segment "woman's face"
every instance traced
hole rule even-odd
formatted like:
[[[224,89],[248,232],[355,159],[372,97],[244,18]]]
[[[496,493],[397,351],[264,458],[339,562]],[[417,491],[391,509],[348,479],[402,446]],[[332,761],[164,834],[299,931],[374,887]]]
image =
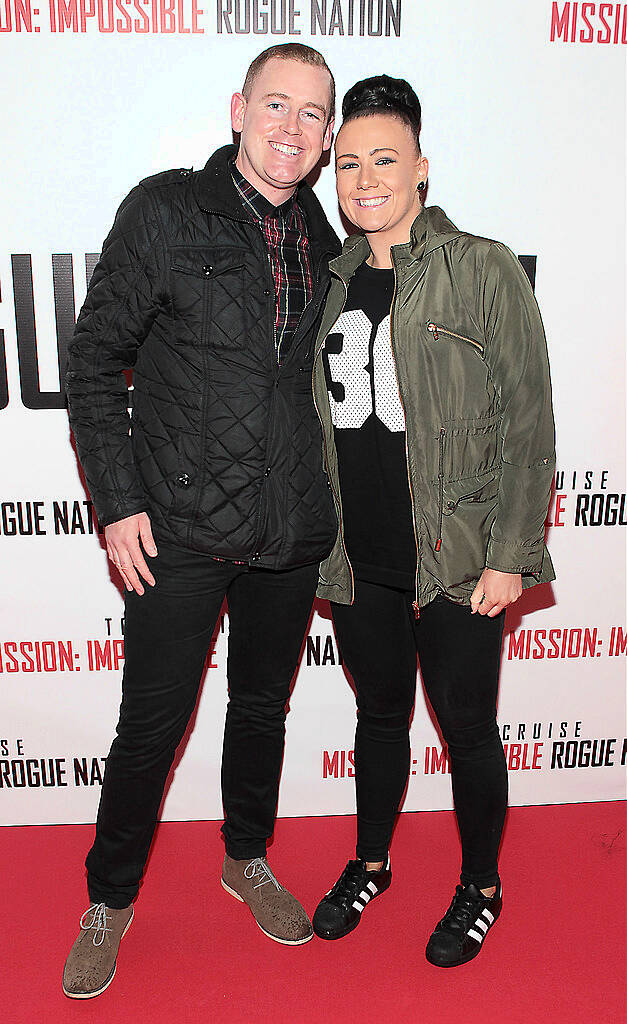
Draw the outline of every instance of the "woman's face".
[[[409,240],[411,224],[420,211],[421,205],[417,185],[428,175],[428,162],[419,152],[411,130],[398,118],[383,113],[357,117],[341,127],[336,140],[336,180],[339,203],[344,214],[366,234],[381,233],[389,236],[390,245]]]

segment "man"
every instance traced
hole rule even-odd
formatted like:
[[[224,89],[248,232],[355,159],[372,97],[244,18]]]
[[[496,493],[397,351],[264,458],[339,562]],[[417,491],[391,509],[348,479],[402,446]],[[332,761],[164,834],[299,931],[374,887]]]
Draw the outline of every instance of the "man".
[[[273,829],[284,740],[285,706],[316,589],[319,560],[331,550],[337,527],[331,492],[322,466],[321,437],[311,392],[312,351],[328,279],[327,261],[340,247],[311,189],[301,183],[331,144],[335,83],[321,55],[307,46],[289,44],[268,49],[253,61],[241,92],[232,97],[232,126],[241,143],[217,150],[202,171],[173,170],[142,181],[122,203],[92,279],[71,348],[67,387],[71,424],[109,554],[126,587],[125,666],[119,724],[106,766],[94,844],[86,859],[90,903],[64,969],[63,988],[69,997],[86,998],[102,993],[114,977],[119,941],[129,927],[168,772],[192,712],[209,644],[225,595],[229,603],[228,703],[222,763],[225,857],[221,884],[237,899],[247,903],[261,928],[272,940],[297,945],[312,938],[311,925],[300,903],[278,883],[266,860],[266,841]],[[124,368],[134,366],[134,403],[130,434]]]

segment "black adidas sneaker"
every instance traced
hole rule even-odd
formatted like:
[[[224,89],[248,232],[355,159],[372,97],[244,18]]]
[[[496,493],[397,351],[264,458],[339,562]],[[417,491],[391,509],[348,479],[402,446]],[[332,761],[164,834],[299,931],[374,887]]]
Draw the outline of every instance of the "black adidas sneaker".
[[[479,888],[472,884],[466,886],[458,885],[450,906],[442,920],[438,923],[428,942],[426,949],[426,957],[429,962],[440,967],[454,967],[465,963],[477,956],[481,949],[485,936],[500,914],[502,907],[502,888],[499,880],[494,897],[485,897]]]
[[[370,902],[389,887],[392,880],[389,855],[383,869],[376,871],[367,871],[365,860],[350,860],[336,883],[319,904],[312,919],[313,928],[316,935],[323,939],[332,940],[340,938],[348,934],[359,924],[363,910]]]

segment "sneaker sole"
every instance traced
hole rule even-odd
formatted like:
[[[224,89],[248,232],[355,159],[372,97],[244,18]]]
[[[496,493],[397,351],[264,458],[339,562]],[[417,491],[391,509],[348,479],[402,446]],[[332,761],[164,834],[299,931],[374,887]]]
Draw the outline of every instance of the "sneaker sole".
[[[426,959],[430,964],[439,968],[454,968],[460,966],[462,966],[477,957],[483,948],[484,942],[482,942],[478,949],[462,958],[452,963],[442,963],[432,958],[425,952]]]
[[[302,945],[310,941],[313,937],[313,932],[309,935],[303,938],[293,940],[281,938],[267,931],[258,921],[249,906],[248,908],[258,927],[266,936],[274,941],[283,945],[295,946]],[[240,902],[247,906],[246,901],[221,878],[221,884],[224,890]]]
[[[363,917],[363,911],[358,916],[356,920],[342,931],[336,934],[331,934],[325,933],[321,930],[316,930],[314,925],[314,932],[316,936],[326,941],[334,941],[345,937],[358,927]],[[391,878],[387,885],[379,889],[377,893],[373,896],[366,906],[368,906],[389,888],[391,884]]]
[[[452,968],[464,965],[477,957],[483,948],[488,933],[486,933],[484,939],[475,951],[468,954],[462,958],[452,963],[441,963],[431,958],[428,953],[428,949],[425,950],[425,956],[428,962],[434,966],[442,968]],[[490,927],[489,931],[490,931],[500,916],[501,910],[495,915],[493,924]]]
[[[66,990],[64,983],[62,987],[63,992],[68,998],[85,1000],[97,997],[107,989],[114,979],[117,968],[117,955],[111,974],[100,988],[88,993],[77,993]],[[134,910],[132,910],[131,916],[120,937],[120,943],[130,927],[134,917]]]
[[[361,920],[361,914],[351,925],[350,925],[344,930],[336,934],[331,934],[325,933],[321,930],[314,928],[314,932],[318,938],[328,941],[334,941],[345,937],[358,927]]]

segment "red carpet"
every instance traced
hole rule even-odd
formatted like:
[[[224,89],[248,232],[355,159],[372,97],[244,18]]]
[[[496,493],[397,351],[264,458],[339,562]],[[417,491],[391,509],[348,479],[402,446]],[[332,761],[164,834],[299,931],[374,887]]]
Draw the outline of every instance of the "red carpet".
[[[450,812],[403,814],[392,849],[393,887],[368,911],[356,932],[335,944],[315,940],[300,948],[286,948],[264,938],[247,910],[217,884],[223,849],[215,821],[161,825],[134,922],[121,947],[117,976],[109,989],[96,1000],[75,1003],[62,996],[60,981],[63,961],[76,933],[85,901],[82,861],[94,831],[92,826],[0,828],[3,867],[3,959],[0,1024],[56,1024],[60,1022],[151,1024],[192,1022],[299,1024],[397,1024],[537,1024],[625,1024],[625,807],[622,802],[511,809],[501,862],[505,901],[503,913],[475,962],[447,972],[428,965],[423,952],[429,931],[448,904],[458,869],[458,839]],[[331,885],[353,848],[353,818],[281,819],[269,858],[278,876],[312,912],[320,895]]]

